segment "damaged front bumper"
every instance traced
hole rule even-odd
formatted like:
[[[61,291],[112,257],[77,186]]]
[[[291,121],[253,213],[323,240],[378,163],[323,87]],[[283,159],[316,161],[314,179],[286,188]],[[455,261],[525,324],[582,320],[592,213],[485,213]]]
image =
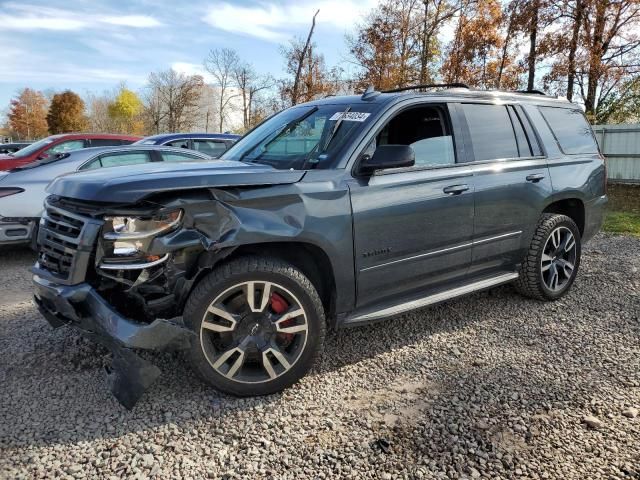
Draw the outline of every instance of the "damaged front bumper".
[[[194,336],[193,332],[182,325],[169,320],[157,319],[150,323],[137,323],[122,316],[116,311],[86,282],[75,285],[61,285],[45,279],[46,274],[36,267],[33,269],[35,290],[34,298],[40,312],[55,329],[66,324],[77,328],[88,337],[108,348],[113,355],[113,361],[108,376],[110,389],[119,402],[128,409],[132,409],[144,392],[160,375],[159,368],[136,354],[132,349],[171,350],[188,348]]]

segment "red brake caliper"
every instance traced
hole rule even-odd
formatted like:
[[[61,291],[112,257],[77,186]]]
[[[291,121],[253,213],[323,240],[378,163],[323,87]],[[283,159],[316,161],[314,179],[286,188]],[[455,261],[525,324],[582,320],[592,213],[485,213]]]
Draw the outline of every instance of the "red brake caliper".
[[[272,291],[270,298],[270,306],[272,311],[277,314],[282,314],[289,309],[289,305],[283,297],[276,293]],[[294,334],[281,333],[278,336],[287,343],[294,339]],[[281,326],[286,326],[290,322],[295,319],[290,320],[286,321]]]

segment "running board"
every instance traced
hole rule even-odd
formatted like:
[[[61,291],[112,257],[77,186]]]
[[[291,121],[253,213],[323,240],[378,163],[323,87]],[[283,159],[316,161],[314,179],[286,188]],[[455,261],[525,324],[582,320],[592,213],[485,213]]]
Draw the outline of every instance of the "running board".
[[[489,279],[482,280],[467,285],[431,295],[414,300],[378,310],[349,316],[344,320],[342,325],[346,327],[364,324],[377,320],[401,314],[409,311],[438,303],[454,298],[509,282],[519,277],[518,273],[503,274]]]

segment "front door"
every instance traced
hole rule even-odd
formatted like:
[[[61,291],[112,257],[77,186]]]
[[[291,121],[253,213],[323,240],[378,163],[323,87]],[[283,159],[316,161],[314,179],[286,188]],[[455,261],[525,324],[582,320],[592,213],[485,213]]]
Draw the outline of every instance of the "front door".
[[[474,209],[473,172],[467,165],[455,163],[457,155],[452,127],[446,105],[421,104],[402,109],[377,131],[363,155],[372,154],[378,145],[389,144],[412,145],[416,156],[416,166],[407,168],[383,171],[371,176],[358,176],[350,183],[353,217],[355,264],[357,279],[357,308],[383,304],[392,297],[425,295],[464,282],[470,264]]]

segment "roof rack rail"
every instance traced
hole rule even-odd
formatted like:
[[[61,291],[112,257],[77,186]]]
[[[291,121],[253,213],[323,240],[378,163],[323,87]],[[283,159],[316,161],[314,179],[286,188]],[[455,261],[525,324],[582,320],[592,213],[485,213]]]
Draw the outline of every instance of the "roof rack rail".
[[[457,83],[429,84],[419,84],[419,85],[403,87],[387,90],[382,91],[382,93],[393,93],[405,91],[422,89],[431,88],[460,88],[471,89],[468,85],[464,83]]]
[[[528,89],[524,90],[516,90],[515,93],[528,94],[533,94],[546,96],[548,95],[544,92],[540,90],[534,89]]]

